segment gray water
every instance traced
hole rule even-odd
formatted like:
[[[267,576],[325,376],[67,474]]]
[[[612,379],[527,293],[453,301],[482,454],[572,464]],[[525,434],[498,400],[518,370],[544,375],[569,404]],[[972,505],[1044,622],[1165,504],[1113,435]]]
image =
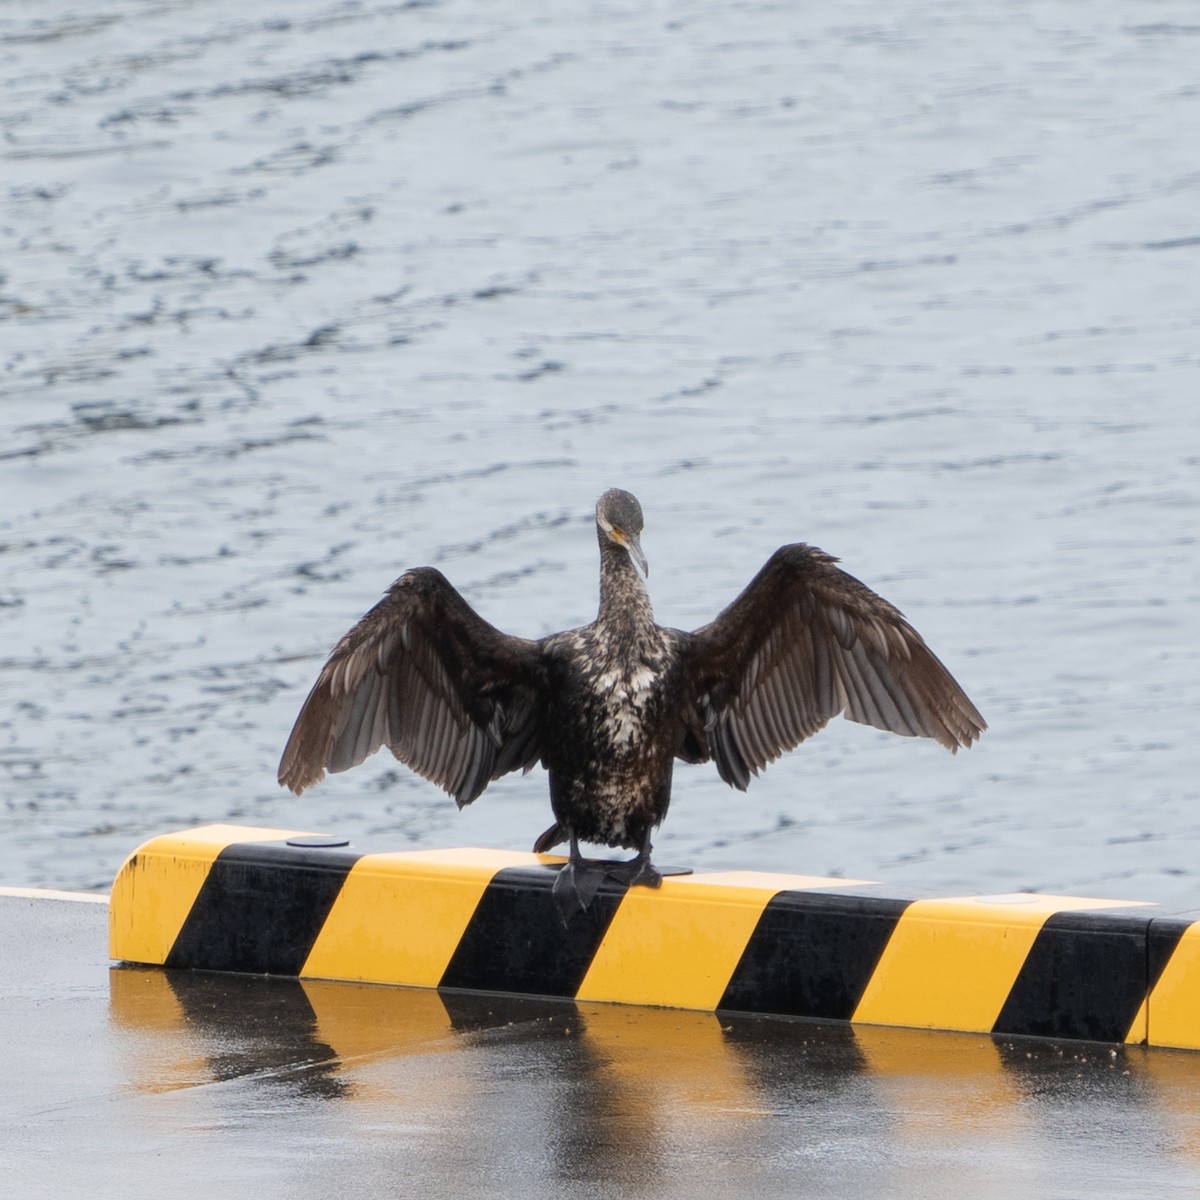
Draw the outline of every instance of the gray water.
[[[591,619],[597,587],[591,503],[606,486],[630,487],[645,506],[651,589],[660,621],[689,629],[712,618],[783,541],[814,542],[901,607],[965,686],[992,725],[979,746],[960,755],[839,721],[736,794],[708,767],[681,767],[656,853],[661,862],[841,874],[952,894],[1036,890],[1195,904],[1200,896],[1200,657],[1198,353],[1200,238],[1200,15],[1191,0],[863,0],[834,3],[389,3],[10,0],[0,11],[0,782],[0,882],[102,889],[141,839],[191,823],[223,820],[344,833],[380,846],[529,845],[548,820],[544,775],[502,780],[466,812],[384,754],[296,799],[274,784],[277,757],[328,647],[406,566],[434,563],[500,628],[533,637]]]

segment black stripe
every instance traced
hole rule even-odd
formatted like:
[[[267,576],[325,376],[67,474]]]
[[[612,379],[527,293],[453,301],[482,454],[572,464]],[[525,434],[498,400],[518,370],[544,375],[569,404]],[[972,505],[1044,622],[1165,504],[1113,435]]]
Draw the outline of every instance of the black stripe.
[[[1125,1039],[1147,991],[1147,954],[1148,916],[1065,912],[1052,915],[1041,929],[993,1027],[995,1033],[1120,1042]]]
[[[574,997],[627,888],[606,878],[586,911],[576,914],[565,928],[550,892],[557,875],[543,867],[514,867],[498,872],[486,889],[439,984],[441,988],[466,989],[546,996]]]
[[[1155,987],[1186,930],[1194,923],[1194,919],[1174,917],[1152,919],[1150,923],[1147,950],[1147,995]]]
[[[348,850],[292,847],[282,843],[241,843],[225,848],[214,863],[166,959],[165,966],[298,976],[348,873],[360,855]]]
[[[911,901],[830,893],[784,892],[772,898],[764,910],[717,1008],[749,1012],[849,1020],[858,1004],[894,928]]]

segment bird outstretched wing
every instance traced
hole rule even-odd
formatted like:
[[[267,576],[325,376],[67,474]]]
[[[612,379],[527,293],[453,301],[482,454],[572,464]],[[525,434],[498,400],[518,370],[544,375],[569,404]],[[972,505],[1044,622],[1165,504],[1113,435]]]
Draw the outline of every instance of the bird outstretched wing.
[[[384,596],[336,645],[301,710],[283,754],[278,773],[279,782],[298,794],[330,773],[353,767],[384,745],[414,771],[452,794],[461,808],[478,797],[490,781],[512,770],[529,770],[541,757],[543,675],[538,643],[506,635],[479,617],[436,568],[418,568],[404,573]]]
[[[838,560],[815,548],[800,543],[779,548],[739,597],[712,622],[684,638],[685,733],[679,755],[692,761],[712,757],[724,781],[744,791],[752,775],[813,734],[841,711],[851,720],[902,735],[931,737],[953,752],[974,742],[987,725],[956,681],[894,606],[835,565]]]

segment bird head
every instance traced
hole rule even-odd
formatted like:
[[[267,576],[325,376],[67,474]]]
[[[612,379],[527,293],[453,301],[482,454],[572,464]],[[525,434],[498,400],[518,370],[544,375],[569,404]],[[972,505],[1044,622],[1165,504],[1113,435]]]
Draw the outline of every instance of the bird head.
[[[640,504],[632,494],[620,489],[609,489],[598,499],[596,507],[596,519],[599,536],[615,543],[626,550],[643,575],[648,577],[648,564],[641,547],[639,538],[643,527],[643,516]]]

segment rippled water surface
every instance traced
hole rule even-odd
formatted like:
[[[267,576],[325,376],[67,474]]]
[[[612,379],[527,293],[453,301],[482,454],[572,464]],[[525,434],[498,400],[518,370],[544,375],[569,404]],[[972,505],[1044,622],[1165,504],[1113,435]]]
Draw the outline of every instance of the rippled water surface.
[[[605,486],[627,486],[642,499],[657,616],[691,629],[727,603],[782,541],[815,542],[903,608],[972,695],[992,726],[978,748],[960,755],[839,721],[738,795],[707,766],[678,769],[672,813],[655,842],[661,862],[847,874],[942,891],[1043,890],[1195,903],[1200,894],[1200,662],[1198,338],[1200,315],[1200,21],[1191,2],[868,0],[835,4],[367,2],[183,0],[11,0],[0,12],[0,797],[2,881],[101,889],[140,839],[184,824],[224,820],[343,832],[384,846],[529,845],[548,819],[544,775],[503,780],[466,813],[384,755],[295,799],[274,784],[278,752],[326,650],[405,566],[436,563],[497,626],[533,637],[592,618],[597,588],[591,504]]]

